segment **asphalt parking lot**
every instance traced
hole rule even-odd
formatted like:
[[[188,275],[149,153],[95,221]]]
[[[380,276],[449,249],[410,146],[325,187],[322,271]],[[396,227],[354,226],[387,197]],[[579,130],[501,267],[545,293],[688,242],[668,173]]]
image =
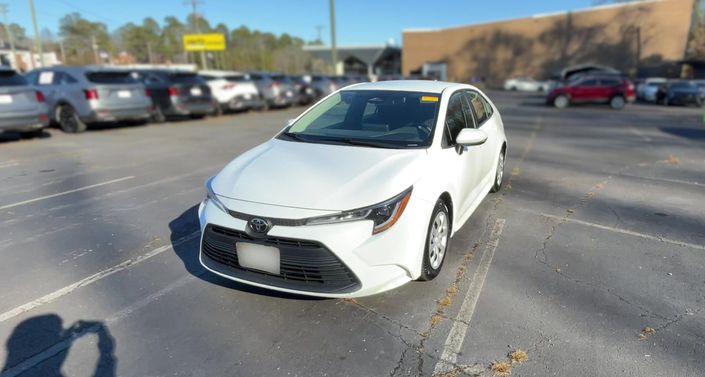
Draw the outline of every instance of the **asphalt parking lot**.
[[[543,106],[540,97],[523,93],[490,93],[502,113],[509,140],[506,187],[498,194],[490,194],[453,241],[441,276],[430,282],[413,282],[391,292],[353,300],[326,300],[284,295],[231,282],[204,271],[197,261],[198,242],[197,205],[204,196],[203,181],[233,158],[270,137],[303,108],[150,125],[100,129],[74,136],[52,129],[42,139],[20,140],[11,135],[0,136],[0,349],[0,376],[84,376],[428,376],[493,375],[492,363],[506,361],[510,352],[522,349],[529,359],[512,365],[512,376],[704,376],[705,370],[705,132],[701,109],[633,105],[620,112],[596,105],[558,110]]]

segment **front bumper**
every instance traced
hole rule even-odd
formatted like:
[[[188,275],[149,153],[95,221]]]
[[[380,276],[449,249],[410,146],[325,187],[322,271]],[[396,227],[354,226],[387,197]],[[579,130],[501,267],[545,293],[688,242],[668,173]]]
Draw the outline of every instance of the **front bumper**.
[[[430,214],[434,205],[413,197],[398,222],[392,228],[372,236],[372,221],[364,221],[308,226],[286,226],[274,225],[263,240],[249,239],[245,231],[247,223],[223,212],[207,199],[198,207],[202,234],[199,257],[200,263],[208,270],[229,279],[252,285],[289,293],[338,298],[367,296],[395,288],[419,276]],[[274,246],[280,249],[281,274],[277,276],[264,272],[245,269],[239,266],[235,242],[248,242]],[[245,212],[278,218],[275,206],[250,204]],[[286,218],[303,218],[309,215],[297,216],[288,211]],[[230,203],[225,204],[232,210],[242,211],[242,208],[232,208]]]

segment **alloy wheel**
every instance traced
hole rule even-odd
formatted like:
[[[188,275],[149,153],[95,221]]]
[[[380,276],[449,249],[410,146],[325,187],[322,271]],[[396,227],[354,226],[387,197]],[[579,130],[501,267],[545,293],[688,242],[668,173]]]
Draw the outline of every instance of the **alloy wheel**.
[[[429,240],[429,258],[430,264],[433,269],[437,269],[441,266],[446,250],[448,242],[448,218],[446,212],[441,211],[436,214],[434,219]]]

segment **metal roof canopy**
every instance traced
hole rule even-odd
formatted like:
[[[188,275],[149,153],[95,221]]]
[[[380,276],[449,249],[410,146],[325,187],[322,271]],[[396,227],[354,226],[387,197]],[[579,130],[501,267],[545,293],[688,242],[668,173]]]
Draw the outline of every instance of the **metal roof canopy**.
[[[369,45],[365,46],[340,46],[336,48],[338,61],[344,61],[352,57],[358,59],[369,66],[374,66],[381,58],[385,57],[389,54],[396,53],[401,51],[400,47],[385,45]],[[323,60],[329,63],[331,62],[331,48],[327,46],[313,45],[309,46],[304,46],[302,50],[309,52],[315,57]]]

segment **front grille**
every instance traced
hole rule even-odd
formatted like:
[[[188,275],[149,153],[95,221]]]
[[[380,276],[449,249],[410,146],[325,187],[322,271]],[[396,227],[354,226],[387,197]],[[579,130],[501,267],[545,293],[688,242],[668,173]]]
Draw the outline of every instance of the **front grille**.
[[[360,288],[359,281],[349,268],[329,250],[319,242],[267,236],[261,239],[252,238],[244,232],[213,225],[208,225],[204,232],[202,244],[203,261],[207,266],[219,272],[235,277],[263,284],[284,288],[323,293],[343,293],[352,292]],[[273,274],[240,266],[237,255],[236,242],[248,242],[263,245],[277,247],[280,251],[280,274]]]

